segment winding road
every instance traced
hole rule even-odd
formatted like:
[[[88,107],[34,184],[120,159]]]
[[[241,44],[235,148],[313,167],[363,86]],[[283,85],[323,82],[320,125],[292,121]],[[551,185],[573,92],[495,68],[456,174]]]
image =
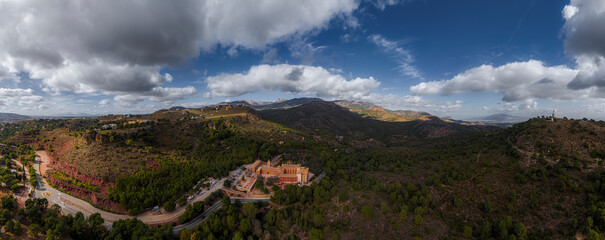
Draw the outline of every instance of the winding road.
[[[191,221],[181,225],[175,226],[173,229],[173,234],[177,235],[182,229],[187,229],[191,230],[202,222],[207,219],[208,216],[215,211],[221,208],[223,204],[219,201],[204,211],[202,214],[195,218]],[[231,198],[231,202],[233,203],[237,200],[239,200],[243,203],[248,202],[269,202],[270,200],[266,198],[253,199],[249,198]]]
[[[137,218],[141,221],[149,225],[159,225],[177,222],[179,216],[181,216],[185,211],[186,206],[195,202],[204,200],[213,193],[221,189],[224,182],[227,178],[223,178],[202,195],[196,195],[184,205],[176,208],[171,212],[156,213],[150,210],[144,212],[135,216],[126,215],[111,213],[95,207],[85,201],[60,191],[50,186],[46,180],[40,176],[40,162],[49,163],[49,157],[46,151],[36,151],[36,158],[34,163],[34,167],[36,171],[36,177],[39,183],[35,188],[34,197],[39,198],[46,198],[50,205],[57,204],[60,206],[64,214],[69,214],[74,215],[80,210],[86,217],[98,212],[105,221],[105,225],[109,230],[113,222],[119,220],[124,219]],[[184,228],[191,229],[205,219],[208,215],[221,206],[219,202],[211,207],[191,222],[186,224],[174,227],[179,231]],[[239,199],[243,202],[248,201],[268,201],[268,199]],[[236,172],[234,170],[228,174],[231,176]]]

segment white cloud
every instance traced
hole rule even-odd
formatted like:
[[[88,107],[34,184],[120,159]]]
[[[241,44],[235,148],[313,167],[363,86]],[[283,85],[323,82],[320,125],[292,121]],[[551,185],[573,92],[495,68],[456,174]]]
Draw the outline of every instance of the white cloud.
[[[501,112],[525,112],[523,113],[534,112],[539,111],[538,104],[535,100],[531,99],[527,99],[522,103],[517,105],[513,103],[506,103],[498,109]]]
[[[395,57],[399,64],[398,68],[400,72],[408,76],[419,79],[423,79],[423,78],[416,66],[413,64],[415,60],[413,55],[410,52],[410,51],[402,47],[396,42],[387,40],[380,35],[376,34],[375,35],[371,35],[367,38],[375,44],[383,49],[386,53]]]
[[[98,104],[104,106],[109,105],[111,102],[112,101],[108,99],[104,99],[100,101],[99,100]]]
[[[19,105],[30,105],[36,103],[40,103],[44,101],[44,98],[41,96],[36,95],[33,95],[29,96],[24,96],[20,97],[18,104]]]
[[[338,74],[335,74],[321,67],[308,66],[304,65],[295,65],[281,64],[279,65],[264,65],[252,66],[247,73],[227,74],[223,74],[207,78],[207,88],[211,90],[213,97],[229,97],[242,95],[248,93],[262,91],[279,91],[307,95],[315,95],[321,97],[333,97],[345,99],[349,99],[367,96],[381,84],[372,77],[366,78],[357,78],[349,80]]]
[[[0,65],[0,81],[5,80],[12,80],[18,82],[19,82],[20,79],[19,78],[14,72],[10,72],[9,69]]]
[[[211,51],[218,46],[228,48],[228,54],[236,56],[239,48],[251,48],[262,49],[268,44],[283,41],[289,36],[323,29],[335,18],[349,19],[359,5],[358,0],[321,0],[299,1],[264,0],[253,1],[185,0],[176,2],[123,0],[91,1],[78,1],[60,0],[46,1],[22,0],[18,1],[0,1],[0,79],[18,79],[17,74],[24,73],[35,79],[42,79],[46,91],[56,94],[63,92],[130,95],[163,101],[170,101],[180,98],[169,92],[192,94],[191,86],[180,90],[161,87],[172,80],[172,76],[160,72],[164,68],[180,64],[199,55],[201,49]]]
[[[39,103],[44,101],[43,97],[36,95],[32,89],[10,88],[0,88],[0,107],[10,106],[16,103],[19,105],[29,105]]]
[[[411,92],[420,95],[438,94],[449,95],[467,92],[495,92],[503,94],[503,101],[507,102],[522,101],[537,99],[564,100],[591,100],[605,98],[605,23],[605,1],[599,0],[572,0],[561,12],[565,21],[563,28],[565,35],[565,50],[575,58],[576,66],[572,68],[565,66],[546,66],[543,62],[536,60],[531,60],[524,62],[514,62],[495,67],[491,65],[484,65],[470,69],[450,79],[438,81],[424,82],[411,87]],[[505,105],[503,109],[514,110],[535,109],[534,103],[530,104],[515,105],[513,104]]]
[[[515,62],[496,67],[489,65],[483,65],[466,71],[457,75],[450,79],[446,80],[427,82],[421,83],[410,88],[412,93],[420,95],[438,94],[447,95],[451,95],[466,92],[496,92],[504,94],[503,101],[510,102],[536,98],[558,100],[570,100],[588,98],[591,92],[586,90],[580,90],[578,91],[567,89],[567,84],[576,76],[578,71],[564,66],[546,67],[542,61],[531,60],[526,62]]]
[[[190,86],[189,87],[179,88],[173,88],[155,87],[149,91],[136,94],[128,94],[118,95],[114,97],[114,101],[120,106],[132,106],[141,102],[147,99],[154,101],[163,103],[170,104],[177,100],[185,99],[196,94],[196,89]]]
[[[115,104],[116,104],[119,106],[126,107],[130,107],[143,101],[145,99],[144,98],[140,96],[130,95],[119,95],[114,97]]]
[[[566,5],[563,10],[562,12],[563,16],[566,20],[570,20],[573,16],[579,12],[579,9],[577,7],[570,5]]]
[[[207,88],[212,91],[205,97],[234,97],[249,93],[263,91],[273,91],[286,92],[297,95],[308,96],[315,96],[327,99],[333,99],[371,102],[390,109],[408,109],[446,112],[459,110],[462,106],[463,101],[443,102],[432,100],[427,100],[418,96],[375,93],[381,83],[372,77],[364,78],[353,78],[349,80],[342,76],[340,69],[327,69],[312,66],[280,64],[281,65],[263,65],[253,66],[246,73],[224,74],[207,77]]]
[[[36,107],[36,109],[44,111],[44,110],[48,110],[49,108],[48,106],[41,104],[40,105]]]

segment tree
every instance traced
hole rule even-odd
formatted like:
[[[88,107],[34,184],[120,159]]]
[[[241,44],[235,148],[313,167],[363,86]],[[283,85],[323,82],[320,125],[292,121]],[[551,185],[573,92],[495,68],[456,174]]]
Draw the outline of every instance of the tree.
[[[252,203],[248,202],[243,204],[243,212],[244,216],[250,219],[254,219],[257,211],[256,206]]]
[[[43,230],[41,226],[35,223],[32,223],[29,227],[29,235],[34,238],[36,238],[40,232],[44,231]]]
[[[178,206],[181,206],[185,204],[187,200],[185,196],[181,196],[177,201]]]
[[[5,227],[5,230],[12,233],[16,235],[20,235],[22,233],[23,229],[23,228],[21,224],[18,220],[12,220],[7,223]]]
[[[601,238],[599,233],[592,229],[589,229],[588,240],[600,240]]]
[[[232,239],[233,240],[244,240],[243,236],[242,236],[241,232],[237,232]]]
[[[175,208],[175,202],[170,200],[168,201],[166,201],[163,205],[164,210],[168,211],[169,212],[173,211]]]
[[[388,205],[384,202],[382,202],[380,206],[380,208],[382,212],[382,213],[386,215],[389,211],[389,209]]]
[[[313,223],[316,228],[321,228],[325,222],[325,217],[322,215],[318,213],[313,216]]]
[[[98,236],[100,239],[105,237],[107,231],[106,230],[103,224],[104,224],[104,220],[99,213],[95,213],[90,216],[89,215],[88,221],[90,228],[90,234],[93,236]]]
[[[11,195],[9,196],[7,196],[1,199],[2,204],[2,208],[9,209],[7,210],[12,210],[17,206],[17,202],[15,198]]]
[[[314,228],[310,230],[309,235],[309,239],[312,240],[319,240],[323,239],[323,233],[321,229]]]
[[[526,240],[528,238],[527,235],[527,230],[525,226],[522,222],[519,222],[515,227],[515,233],[518,237],[519,240]]]
[[[468,239],[472,238],[472,228],[470,226],[466,225],[465,225],[463,229],[463,237]]]
[[[13,219],[13,212],[12,212],[7,209],[1,209],[0,212],[0,226],[3,225],[4,225],[9,221]]]
[[[240,222],[239,229],[243,234],[250,232],[252,230],[252,226],[250,220],[248,219],[244,219]]]
[[[88,223],[85,218],[83,214],[79,211],[74,218],[72,224],[70,233],[71,233],[72,238],[77,239],[86,239],[86,235],[89,231]]]
[[[361,207],[361,213],[364,218],[369,219],[373,218],[373,211],[371,206],[367,204]]]
[[[414,223],[417,225],[421,225],[423,223],[423,219],[421,215],[419,214],[417,214],[414,219]]]

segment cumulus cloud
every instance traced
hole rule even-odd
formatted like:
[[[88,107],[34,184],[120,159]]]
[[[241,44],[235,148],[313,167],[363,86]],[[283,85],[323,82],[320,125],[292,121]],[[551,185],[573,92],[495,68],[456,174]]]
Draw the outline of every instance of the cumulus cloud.
[[[10,80],[17,81],[18,83],[19,79],[18,77],[15,73],[11,72],[6,68],[0,65],[0,81],[5,80]]]
[[[565,47],[567,51],[576,56],[583,55],[596,56],[605,56],[605,25],[602,23],[605,22],[605,2],[601,0],[572,0],[569,5],[566,6],[563,11],[564,18],[566,19],[563,29],[566,37],[565,40]]]
[[[523,62],[514,62],[495,67],[491,65],[484,65],[470,69],[449,79],[439,81],[423,82],[410,88],[412,93],[420,95],[436,94],[449,95],[467,92],[496,92],[504,94],[502,100],[506,102],[523,101],[534,99],[567,100],[577,100],[600,99],[605,98],[605,24],[605,1],[599,0],[571,0],[570,4],[564,7],[561,14],[565,20],[563,31],[565,35],[565,51],[575,58],[576,67],[560,66],[546,66],[543,62],[536,60],[530,60]],[[531,109],[533,105],[515,105],[511,104],[503,109]]]
[[[518,111],[525,112],[534,112],[539,110],[538,105],[538,104],[535,100],[531,99],[526,99],[523,103],[519,104],[516,104],[508,102],[503,104],[498,110],[502,112],[520,112]]]
[[[16,74],[27,73],[32,79],[42,79],[46,91],[58,94],[64,91],[80,93],[98,93],[147,97],[153,100],[170,101],[178,98],[175,94],[191,94],[192,87],[181,89],[160,87],[173,79],[171,75],[160,73],[163,68],[176,65],[198,56],[201,48],[209,52],[217,46],[227,47],[231,56],[237,55],[238,48],[264,48],[265,45],[280,41],[288,36],[325,28],[336,17],[349,18],[353,11],[358,8],[359,2],[355,0],[329,0],[293,1],[266,0],[252,1],[187,0],[175,2],[159,1],[112,0],[104,1],[71,1],[67,0],[45,1],[24,0],[20,1],[2,1],[0,11],[0,79],[18,79]]]
[[[147,99],[158,102],[162,102],[167,104],[172,103],[177,100],[185,99],[196,94],[196,89],[190,86],[189,87],[179,88],[173,88],[155,87],[149,91],[136,94],[128,94],[118,95],[114,97],[114,101],[121,106],[132,106],[141,102]]]
[[[446,112],[458,110],[462,107],[463,101],[445,102],[425,99],[419,96],[376,93],[381,83],[372,77],[364,78],[353,78],[348,80],[342,76],[342,69],[327,69],[312,66],[280,64],[281,65],[260,65],[251,67],[246,73],[222,74],[206,78],[207,88],[211,90],[207,97],[234,97],[249,93],[263,91],[277,91],[306,96],[316,96],[321,98],[347,100],[371,102],[384,107],[394,109],[410,109]]]
[[[223,74],[207,78],[207,88],[211,90],[212,97],[229,97],[242,95],[248,93],[260,91],[279,91],[307,95],[315,95],[321,97],[333,97],[349,99],[368,95],[381,84],[372,77],[366,78],[357,78],[349,80],[338,74],[333,73],[321,67],[298,65],[281,64],[279,65],[264,65],[252,66],[246,73],[227,74]]]
[[[396,42],[387,40],[382,35],[374,34],[376,35],[371,35],[367,38],[378,46],[382,48],[387,54],[389,54],[395,58],[399,64],[398,70],[402,73],[408,76],[419,79],[423,79],[423,78],[416,66],[413,64],[415,60],[413,55],[410,52],[410,51],[402,47]]]
[[[28,96],[24,96],[20,97],[18,104],[21,105],[29,105],[37,103],[40,103],[44,101],[44,98],[41,96],[35,95],[32,95]]]
[[[571,89],[585,89],[596,88],[594,97],[605,98],[605,24],[605,2],[598,0],[572,0],[563,10],[563,15],[566,20],[563,29],[566,37],[565,42],[566,51],[576,57],[577,68],[581,72],[567,85]]]
[[[43,97],[36,95],[32,89],[10,88],[0,88],[0,107],[3,107],[15,104],[16,103],[20,105],[29,105],[43,102],[44,101]]]
[[[589,97],[590,91],[583,90],[577,91],[567,89],[566,86],[577,74],[578,70],[571,69],[565,66],[559,66],[547,67],[543,62],[534,60],[523,62],[515,62],[496,67],[489,65],[483,65],[466,71],[457,75],[450,79],[446,80],[426,82],[421,83],[410,88],[412,93],[420,95],[436,94],[451,95],[466,92],[494,92],[503,93],[503,101],[510,102],[536,98],[558,100],[569,100]]]
[[[48,87],[47,90],[53,92],[70,91],[78,93],[92,93],[100,91],[105,92],[122,93],[137,93],[151,91],[154,87],[173,80],[171,74],[159,74],[159,66],[143,66],[124,64],[122,65],[108,64],[98,61],[92,63],[74,63],[69,67],[46,71],[37,75],[38,72],[34,72],[34,76],[38,76],[43,78]]]
[[[98,102],[98,104],[102,106],[105,106],[110,104],[111,102],[112,101],[108,99],[104,99]]]

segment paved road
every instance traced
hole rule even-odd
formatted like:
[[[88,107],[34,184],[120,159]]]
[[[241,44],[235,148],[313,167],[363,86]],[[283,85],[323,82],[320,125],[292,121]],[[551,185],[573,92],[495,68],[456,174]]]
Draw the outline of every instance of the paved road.
[[[326,173],[324,170],[315,180],[316,183],[319,184],[322,178],[325,177]]]
[[[215,211],[221,208],[222,206],[222,202],[220,201],[210,207],[200,215],[191,221],[187,223],[177,226],[176,225],[173,229],[173,234],[178,235],[179,232],[183,229],[192,229],[198,225],[202,222],[207,219],[207,217]],[[239,200],[243,203],[248,202],[269,202],[270,200],[265,198],[261,199],[249,199],[235,198],[231,198],[231,202],[233,203],[237,200]]]
[[[137,218],[146,224],[157,225],[171,223],[177,221],[179,216],[183,214],[187,205],[195,202],[204,200],[213,193],[221,189],[226,178],[221,179],[209,190],[201,196],[195,195],[194,199],[188,201],[186,205],[179,207],[173,211],[159,214],[150,210],[135,216],[117,214],[108,212],[97,208],[85,201],[62,192],[50,186],[45,179],[40,177],[40,161],[49,161],[49,157],[45,151],[36,151],[36,159],[34,165],[36,172],[36,176],[39,181],[39,186],[36,186],[35,197],[40,198],[47,198],[50,205],[57,204],[62,207],[62,211],[66,214],[70,214],[74,215],[79,211],[83,213],[87,217],[95,213],[99,213],[105,221],[105,226],[111,229],[111,224],[115,221],[122,219]],[[235,171],[231,171],[229,176],[234,175]]]

